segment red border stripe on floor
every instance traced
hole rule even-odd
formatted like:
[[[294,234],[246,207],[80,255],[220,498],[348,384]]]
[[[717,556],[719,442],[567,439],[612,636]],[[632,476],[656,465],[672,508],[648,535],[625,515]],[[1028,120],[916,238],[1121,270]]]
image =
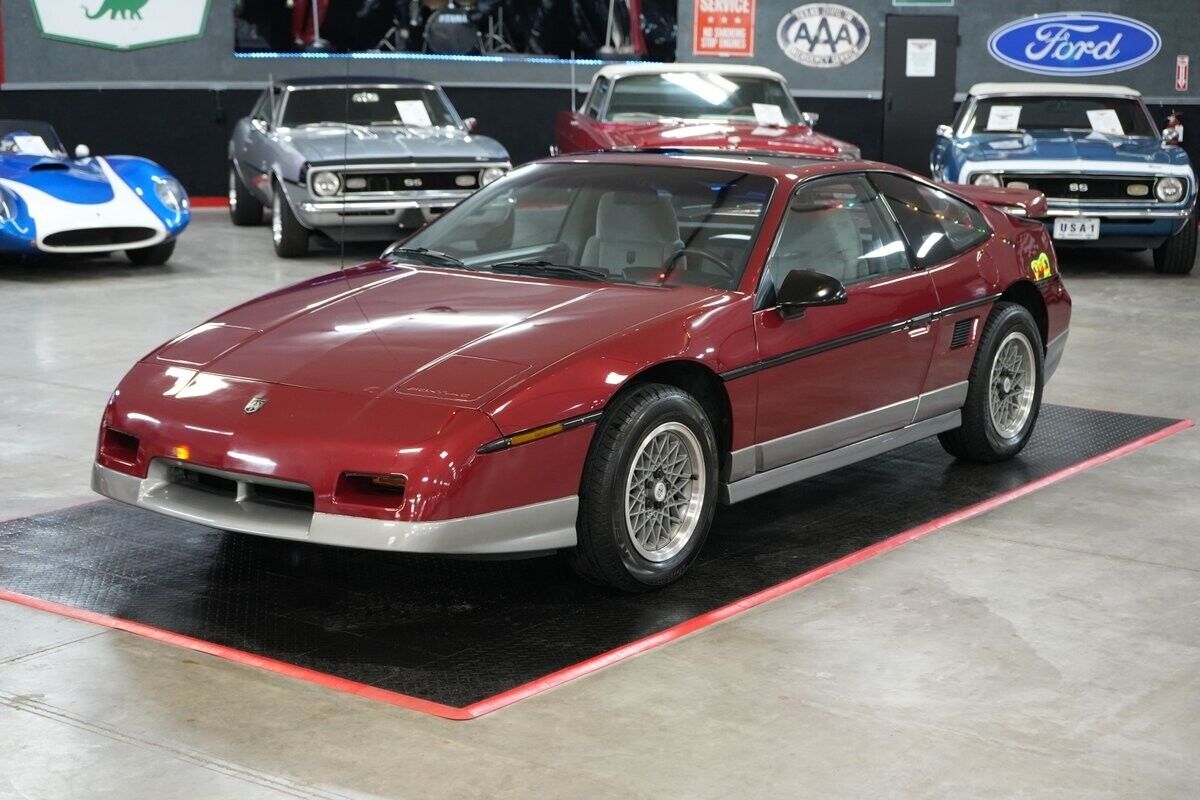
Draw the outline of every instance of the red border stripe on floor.
[[[0,600],[131,633],[146,638],[374,700],[452,720],[473,719],[683,637],[795,591],[950,525],[982,514],[1004,504],[1190,428],[1195,423],[1185,419],[1152,434],[908,530],[795,577],[651,635],[501,693],[461,708],[398,693],[133,621],[0,589]]]
[[[189,199],[190,205],[195,208],[220,208],[228,206],[228,198],[220,196],[191,196]]]

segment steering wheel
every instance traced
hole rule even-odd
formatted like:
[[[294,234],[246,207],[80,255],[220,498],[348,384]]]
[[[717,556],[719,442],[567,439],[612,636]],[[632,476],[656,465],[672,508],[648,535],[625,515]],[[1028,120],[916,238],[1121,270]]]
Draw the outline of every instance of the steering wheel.
[[[694,255],[717,266],[732,279],[737,279],[736,270],[729,264],[715,255],[705,250],[697,248],[683,248],[674,252],[663,264],[664,275],[663,282],[673,272],[674,266],[681,256]]]
[[[753,107],[750,105],[742,105],[734,108],[727,112],[726,113],[730,116],[737,116],[743,114],[753,114]]]

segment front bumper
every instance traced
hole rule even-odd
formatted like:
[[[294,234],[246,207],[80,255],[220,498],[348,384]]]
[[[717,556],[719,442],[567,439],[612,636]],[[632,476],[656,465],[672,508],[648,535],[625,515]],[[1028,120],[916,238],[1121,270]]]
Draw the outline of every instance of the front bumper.
[[[575,546],[578,498],[573,496],[466,517],[420,522],[375,519],[310,511],[256,500],[253,491],[239,491],[237,500],[170,481],[167,461],[153,461],[144,480],[94,463],[91,488],[101,495],[165,515],[224,530],[313,543],[367,549],[454,555],[498,555],[548,551]],[[281,488],[294,488],[298,485],[213,470],[227,479],[271,485]]]
[[[1092,240],[1072,240],[1054,239],[1055,245],[1066,247],[1111,246],[1155,248],[1177,233],[1192,217],[1193,204],[1158,207],[1106,204],[1086,204],[1049,200],[1045,217],[1047,230],[1053,235],[1054,218],[1097,218],[1100,222],[1099,238]]]

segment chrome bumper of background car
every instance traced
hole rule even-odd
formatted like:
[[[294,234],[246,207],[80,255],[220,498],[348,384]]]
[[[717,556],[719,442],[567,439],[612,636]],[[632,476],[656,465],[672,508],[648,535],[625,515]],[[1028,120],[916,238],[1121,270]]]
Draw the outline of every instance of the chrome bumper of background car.
[[[343,225],[358,226],[400,225],[405,212],[419,210],[427,222],[442,212],[456,205],[471,194],[473,190],[432,190],[407,192],[395,196],[348,200],[303,200],[297,206],[297,215],[306,227],[323,228]]]
[[[1053,217],[1088,217],[1134,219],[1184,219],[1190,214],[1191,207],[1153,208],[1113,208],[1097,204],[1087,205],[1065,204],[1061,201],[1048,200],[1046,216]]]
[[[252,494],[240,492],[235,500],[169,481],[165,472],[169,465],[154,461],[145,480],[93,464],[92,490],[115,500],[219,529],[315,543],[368,549],[456,555],[512,554],[553,550],[575,546],[578,498],[573,496],[474,516],[423,522],[384,520],[317,512],[254,501]],[[292,484],[255,478],[256,482],[285,487]]]

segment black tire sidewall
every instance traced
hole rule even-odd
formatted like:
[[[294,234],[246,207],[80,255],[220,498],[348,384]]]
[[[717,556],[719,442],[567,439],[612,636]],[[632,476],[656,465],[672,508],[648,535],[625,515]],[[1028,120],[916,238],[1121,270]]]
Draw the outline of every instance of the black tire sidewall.
[[[278,197],[281,231],[281,238],[279,243],[274,245],[277,255],[284,258],[293,258],[307,254],[308,250],[310,231],[302,225],[296,217],[282,188],[276,183],[273,189],[274,194],[272,200]]]
[[[586,493],[581,518],[581,535],[605,537],[602,550],[615,553],[630,582],[621,588],[651,588],[673,582],[692,564],[702,547],[715,515],[718,486],[717,447],[712,426],[702,406],[688,394],[674,387],[654,386],[652,391],[635,393],[630,399],[636,404],[629,415],[617,414],[608,423],[619,426],[615,431],[603,428],[597,431],[597,440],[601,447],[615,438],[615,449],[602,465],[589,457],[587,485],[593,491]],[[634,549],[625,518],[624,504],[625,484],[631,463],[644,436],[665,422],[677,422],[689,428],[699,441],[705,462],[705,496],[696,528],[686,546],[672,558],[662,562],[651,562]]]
[[[1166,274],[1186,275],[1192,271],[1196,257],[1198,236],[1196,216],[1194,211],[1187,219],[1183,227],[1158,248],[1153,251],[1153,260],[1156,271]]]

